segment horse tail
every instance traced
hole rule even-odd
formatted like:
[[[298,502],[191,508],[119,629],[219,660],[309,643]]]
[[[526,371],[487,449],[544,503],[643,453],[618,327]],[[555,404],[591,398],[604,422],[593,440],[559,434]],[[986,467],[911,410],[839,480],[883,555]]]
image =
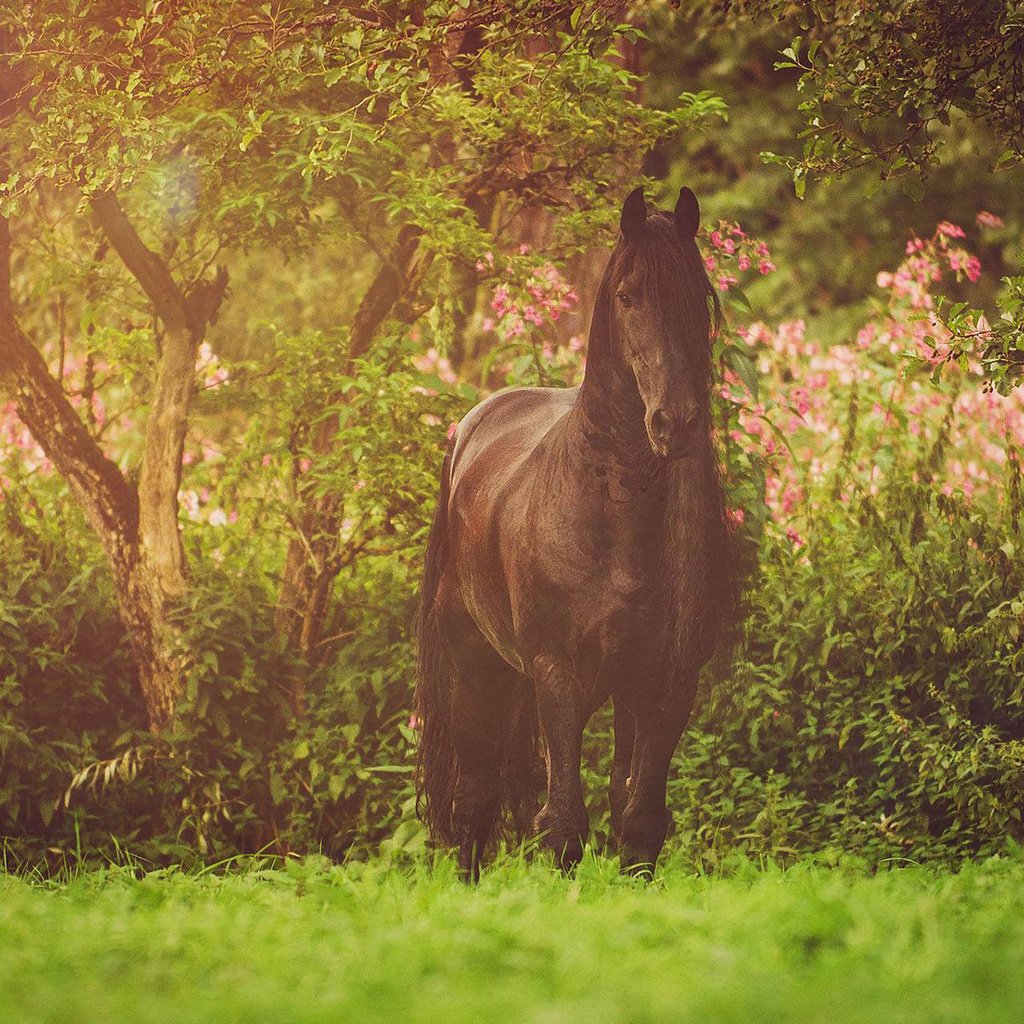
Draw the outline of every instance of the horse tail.
[[[543,763],[539,756],[539,724],[533,683],[524,677],[519,684],[513,700],[509,721],[509,728],[505,736],[501,768],[501,800],[505,830],[509,837],[520,840],[532,832],[533,821],[537,810],[537,797],[543,787]]]
[[[449,651],[443,640],[438,619],[438,591],[449,560],[448,514],[452,459],[450,450],[443,463],[437,507],[428,535],[419,609],[416,622],[417,662],[415,709],[420,732],[416,766],[416,809],[434,841],[448,846],[457,843],[452,812],[458,775],[452,716],[455,674]],[[500,756],[499,812],[503,831],[511,838],[520,839],[530,833],[538,795],[543,786],[538,748],[539,725],[532,681],[522,677],[512,696]]]
[[[451,663],[441,637],[436,598],[448,560],[448,510],[452,458],[450,449],[443,463],[437,506],[428,536],[420,602],[416,623],[417,645],[417,664],[415,706],[420,732],[416,768],[416,785],[417,813],[435,840],[448,844],[455,842],[452,810],[456,779],[456,762],[451,710],[454,679]]]

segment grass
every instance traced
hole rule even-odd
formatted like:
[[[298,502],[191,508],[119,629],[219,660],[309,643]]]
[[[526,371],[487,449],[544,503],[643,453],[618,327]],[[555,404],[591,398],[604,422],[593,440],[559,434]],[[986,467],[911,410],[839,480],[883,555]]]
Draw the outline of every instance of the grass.
[[[1000,1022],[1024,1021],[1024,859],[1014,855],[944,873],[913,867],[872,875],[801,865],[787,870],[742,868],[728,877],[696,877],[670,864],[651,886],[619,877],[613,862],[588,858],[572,880],[557,876],[544,865],[508,860],[491,869],[476,890],[459,885],[447,861],[401,869],[377,863],[331,867],[316,860],[219,876],[163,871],[142,875],[125,867],[81,875],[59,885],[0,875],[0,1018],[21,1024],[142,1022],[445,1022],[703,1022],[873,1022]]]

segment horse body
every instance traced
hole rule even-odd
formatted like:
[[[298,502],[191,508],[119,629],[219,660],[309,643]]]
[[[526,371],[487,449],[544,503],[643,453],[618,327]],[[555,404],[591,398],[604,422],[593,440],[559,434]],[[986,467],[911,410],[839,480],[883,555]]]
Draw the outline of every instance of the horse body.
[[[669,821],[663,798],[669,762],[693,703],[698,669],[711,653],[723,615],[729,575],[722,501],[704,408],[681,402],[686,416],[675,412],[662,380],[664,354],[654,350],[632,359],[615,326],[608,290],[628,276],[614,256],[594,318],[584,384],[576,389],[525,388],[499,393],[477,407],[458,425],[442,476],[441,497],[429,543],[421,628],[421,668],[418,692],[423,724],[420,779],[429,823],[437,837],[459,844],[461,868],[472,877],[501,805],[512,804],[529,781],[530,728],[509,723],[536,715],[546,750],[548,800],[533,824],[566,867],[579,859],[587,827],[579,776],[581,733],[592,713],[611,696],[615,707],[616,750],[610,789],[613,825],[627,866],[655,863]],[[708,345],[709,318],[703,268],[693,293],[700,295],[696,333]],[[682,396],[702,395],[703,354],[688,373],[698,382]],[[663,422],[698,422],[682,441]]]
[[[494,650],[517,672],[532,677],[535,659],[556,650],[564,651],[583,699],[597,707],[611,695],[629,703],[668,683],[666,651],[650,641],[670,630],[669,609],[661,599],[665,572],[674,570],[694,579],[705,575],[706,550],[699,542],[699,524],[706,515],[703,460],[711,450],[665,468],[652,458],[635,460],[635,445],[620,452],[586,427],[577,396],[580,390],[530,388],[501,393],[475,409],[459,426],[452,453],[448,523],[451,569],[457,592],[448,596],[463,607]],[[690,523],[693,542],[683,554],[690,564],[666,566],[667,510]],[[495,578],[505,580],[505,589],[492,586]]]

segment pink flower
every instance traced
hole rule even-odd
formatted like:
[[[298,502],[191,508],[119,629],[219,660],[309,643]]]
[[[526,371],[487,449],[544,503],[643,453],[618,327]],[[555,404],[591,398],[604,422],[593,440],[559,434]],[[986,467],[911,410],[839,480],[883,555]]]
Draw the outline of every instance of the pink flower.
[[[745,271],[749,269],[750,265],[750,259],[746,254],[738,256],[737,264],[740,271]]]
[[[964,238],[965,234],[964,230],[958,226],[948,221],[941,221],[937,226],[936,231],[937,235],[949,238]]]
[[[968,279],[973,282],[978,280],[980,276],[981,270],[980,260],[975,256],[971,256],[968,260],[965,270]]]
[[[986,211],[980,211],[976,216],[976,222],[979,226],[991,228],[1004,227],[1004,221],[998,216]]]
[[[766,258],[759,261],[758,269],[760,274],[766,275],[776,269],[776,265]]]
[[[491,307],[501,315],[509,309],[509,296],[508,289],[503,285],[499,285],[494,290]]]

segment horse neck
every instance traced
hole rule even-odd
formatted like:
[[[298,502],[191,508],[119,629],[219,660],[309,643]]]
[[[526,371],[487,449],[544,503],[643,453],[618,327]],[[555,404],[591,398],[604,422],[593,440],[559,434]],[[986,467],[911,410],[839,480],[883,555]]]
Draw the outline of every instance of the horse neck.
[[[585,377],[563,439],[562,479],[572,474],[582,479],[595,472],[607,479],[607,492],[602,486],[601,510],[612,560],[636,578],[656,582],[662,594],[657,606],[662,611],[660,642],[664,643],[666,678],[691,679],[696,668],[708,658],[734,605],[734,551],[724,521],[722,495],[714,450],[709,434],[693,455],[669,463],[657,457],[650,448],[644,421],[644,408],[632,373],[622,360],[617,361],[606,331],[592,329]],[[594,494],[588,486],[582,494]]]

